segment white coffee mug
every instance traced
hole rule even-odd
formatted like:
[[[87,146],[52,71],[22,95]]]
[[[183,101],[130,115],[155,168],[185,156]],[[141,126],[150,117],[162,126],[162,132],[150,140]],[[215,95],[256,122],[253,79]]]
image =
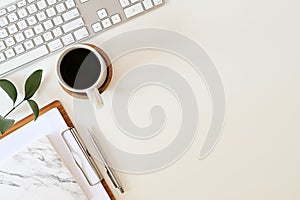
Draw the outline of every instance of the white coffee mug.
[[[92,104],[98,107],[103,105],[103,101],[99,89],[105,82],[107,78],[107,73],[108,67],[103,54],[104,52],[96,46],[89,44],[76,44],[66,49],[60,56],[57,62],[56,68],[56,72],[57,78],[60,84],[67,93],[72,94],[86,94],[88,98]]]

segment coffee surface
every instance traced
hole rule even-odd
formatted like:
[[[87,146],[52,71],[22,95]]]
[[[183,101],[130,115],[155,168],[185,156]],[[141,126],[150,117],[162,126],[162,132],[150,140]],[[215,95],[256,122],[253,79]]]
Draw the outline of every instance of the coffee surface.
[[[100,75],[101,71],[101,64],[97,56],[91,51],[83,48],[81,48],[72,50],[65,55],[62,60],[60,65],[60,70],[61,76],[65,83],[71,87],[75,89],[86,89],[94,85],[98,79]]]

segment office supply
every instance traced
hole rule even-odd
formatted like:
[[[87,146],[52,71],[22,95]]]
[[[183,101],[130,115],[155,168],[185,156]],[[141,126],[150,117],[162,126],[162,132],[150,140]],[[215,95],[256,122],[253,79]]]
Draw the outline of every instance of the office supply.
[[[120,183],[120,182],[109,166],[106,160],[104,155],[100,149],[99,143],[98,143],[96,138],[92,132],[88,128],[88,132],[93,145],[97,152],[101,160],[102,161],[108,175],[112,182],[116,189],[117,188],[122,193],[124,193],[124,190]]]
[[[54,102],[45,107],[40,110],[40,116],[37,121],[33,122],[33,115],[31,115],[18,122],[1,137],[0,144],[0,150],[5,153],[1,154],[0,163],[3,162],[22,150],[28,145],[42,137],[47,136],[61,158],[90,200],[91,199],[115,199],[103,178],[99,174],[98,178],[101,180],[101,184],[90,185],[85,175],[77,165],[73,154],[69,150],[68,145],[62,135],[62,132],[68,132],[65,130],[70,130],[69,127],[74,127],[66,112],[59,101],[54,101]],[[95,176],[93,180],[98,179]],[[80,161],[84,163],[84,160]]]
[[[9,72],[49,54],[59,50],[69,45],[89,38],[121,24],[137,16],[148,12],[164,4],[163,0],[94,0],[65,0],[61,1],[55,0],[19,0],[0,9],[0,75],[4,75]]]

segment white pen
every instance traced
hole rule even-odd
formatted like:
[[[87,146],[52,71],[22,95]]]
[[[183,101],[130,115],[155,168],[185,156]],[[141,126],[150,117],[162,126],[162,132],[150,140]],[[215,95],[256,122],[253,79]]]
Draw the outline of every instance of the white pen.
[[[121,185],[120,182],[114,174],[112,170],[109,166],[105,158],[103,153],[101,152],[100,147],[97,141],[97,140],[91,131],[88,128],[88,132],[91,140],[100,158],[103,163],[106,170],[106,172],[111,180],[115,188],[120,189],[118,190],[122,193],[124,193],[124,190]]]

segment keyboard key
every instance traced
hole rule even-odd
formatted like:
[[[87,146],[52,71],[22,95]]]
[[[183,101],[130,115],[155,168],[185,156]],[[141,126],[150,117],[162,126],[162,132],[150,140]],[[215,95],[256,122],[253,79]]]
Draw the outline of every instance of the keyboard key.
[[[24,47],[25,45],[26,50],[30,50],[30,49],[34,48],[34,45],[32,41],[31,40],[27,40],[29,41],[24,42]]]
[[[25,40],[24,34],[21,32],[15,35],[15,40],[19,43]]]
[[[101,22],[104,28],[108,28],[108,27],[112,26],[112,24],[110,20],[110,18],[108,18],[106,19]]]
[[[47,5],[45,1],[46,0],[41,0],[37,2],[38,9],[41,10],[47,7]]]
[[[47,21],[43,23],[44,28],[47,30],[51,29],[54,25],[53,24],[51,20],[47,20]]]
[[[0,29],[0,39],[5,38],[8,36],[8,33],[6,29]]]
[[[36,0],[27,0],[28,3],[31,3],[35,1]]]
[[[7,13],[6,9],[1,9],[0,12],[0,16],[2,16],[6,14]]]
[[[8,28],[7,28],[9,33],[12,34],[16,33],[17,31],[18,33],[18,30],[15,24],[8,26]]]
[[[74,32],[74,37],[75,35],[76,40],[80,40],[89,36],[89,34],[86,28],[87,27],[84,27]]]
[[[152,0],[154,1],[154,5],[157,6],[163,3],[163,0]]]
[[[119,0],[120,4],[121,4],[122,8],[124,8],[130,5],[129,0]]]
[[[76,19],[63,25],[62,27],[64,32],[67,33],[80,27],[84,25],[84,23],[82,19],[81,18],[77,18],[79,19]]]
[[[58,17],[53,18],[53,21],[56,26],[62,24],[63,22],[63,20],[61,16],[56,16]]]
[[[97,14],[100,19],[105,19],[103,18],[107,17],[107,13],[106,9],[100,9],[102,10],[98,10],[97,13]]]
[[[68,9],[75,7],[75,4],[73,0],[66,0],[65,3]]]
[[[30,5],[27,7],[28,12],[31,14],[32,14],[38,11],[36,5],[34,4]]]
[[[20,18],[24,18],[24,17],[28,16],[28,14],[25,8],[20,9],[18,12],[17,12]]]
[[[12,12],[12,11],[16,10],[17,6],[16,8],[16,5],[12,4],[14,5],[12,5],[8,7],[7,8],[8,12]]]
[[[61,27],[58,27],[56,28],[52,31],[55,38],[56,37],[61,36],[63,33]]]
[[[8,23],[8,21],[6,17],[2,17],[1,19],[0,17],[0,27],[3,27],[7,25]]]
[[[77,17],[81,15],[80,14],[77,8],[73,9],[63,14],[62,16],[65,21],[68,21]]]
[[[43,34],[43,37],[45,41],[49,41],[53,39],[53,36],[51,32],[47,32]]]
[[[130,18],[138,14],[143,12],[144,10],[141,3],[138,3],[134,5],[125,9],[124,8],[124,12],[127,18]]]
[[[9,47],[14,45],[15,43],[15,42],[13,38],[14,37],[10,37],[6,39],[5,42],[6,46],[8,46]]]
[[[3,41],[0,41],[0,50],[2,50],[6,48],[6,47]]]
[[[146,10],[147,10],[153,7],[153,4],[151,0],[144,0],[143,3],[144,6]]]
[[[35,26],[34,29],[35,33],[38,34],[42,33],[44,30],[43,26],[40,24],[39,24]]]
[[[31,17],[27,18],[27,21],[30,26],[35,25],[37,22],[36,18],[34,17],[36,16],[29,16]]]
[[[33,39],[33,40],[36,46],[38,46],[42,44],[43,44],[44,41],[42,37],[40,36],[38,36]]]
[[[15,45],[14,49],[16,53],[16,54],[20,54],[24,52],[25,50],[22,44],[20,44],[16,46]]]
[[[58,4],[56,7],[56,11],[57,9],[58,13],[62,13],[62,12],[66,11],[66,7],[65,6],[63,3]]]
[[[2,62],[6,60],[6,59],[3,53],[0,53],[0,62]]]
[[[51,17],[56,15],[56,12],[54,8],[52,7],[46,10],[46,12],[48,17]]]
[[[139,2],[139,0],[131,0],[129,1],[133,4],[137,2]]]
[[[122,22],[121,21],[120,15],[118,14],[116,14],[112,16],[111,19],[114,25],[115,24]]]
[[[56,2],[56,0],[47,0],[48,4],[50,5],[54,5]]]
[[[11,58],[15,56],[15,53],[13,49],[9,49],[4,52],[4,53],[7,59]]]
[[[62,37],[62,42],[63,40],[64,45],[68,45],[74,43],[75,41],[71,33],[69,34],[68,34]]]
[[[34,36],[34,33],[32,29],[28,29],[24,31],[25,37],[28,39]]]
[[[25,20],[22,20],[18,22],[17,25],[20,31],[21,30],[22,30],[28,27],[27,22],[26,24]]]
[[[12,13],[7,16],[9,21],[12,22],[14,22],[18,20],[18,18],[16,14],[17,13]]]
[[[36,15],[38,19],[40,22],[45,20],[46,19],[46,15],[44,11],[41,12]]]
[[[17,5],[19,8],[23,7],[27,4],[25,0],[22,0],[18,2]]]
[[[101,25],[98,21],[97,23],[92,24],[92,28],[95,33],[101,31],[102,29]]]
[[[48,47],[51,53],[52,52],[60,49],[64,46],[63,45],[60,39],[57,39],[53,41],[49,43],[48,42]]]

